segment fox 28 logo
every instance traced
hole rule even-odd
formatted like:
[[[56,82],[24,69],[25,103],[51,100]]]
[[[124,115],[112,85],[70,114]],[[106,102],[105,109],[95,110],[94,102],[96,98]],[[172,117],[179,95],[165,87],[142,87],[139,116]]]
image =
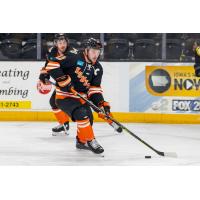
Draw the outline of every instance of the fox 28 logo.
[[[199,112],[200,110],[200,100],[173,100],[172,103],[172,110],[175,111],[194,111]]]

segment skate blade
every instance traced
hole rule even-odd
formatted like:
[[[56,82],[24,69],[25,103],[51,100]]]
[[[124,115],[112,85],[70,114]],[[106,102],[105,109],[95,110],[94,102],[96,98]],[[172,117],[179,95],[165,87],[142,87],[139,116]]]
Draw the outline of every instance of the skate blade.
[[[98,157],[103,157],[101,158],[105,157],[104,152],[99,154],[95,153],[91,151],[94,155]]]
[[[100,154],[97,154],[92,151],[89,149],[84,148],[80,149],[81,148],[75,148],[79,151],[82,151],[89,152],[93,155],[97,156],[98,157],[103,157],[101,158],[105,157],[104,152]]]
[[[103,158],[105,157],[105,154],[103,153],[99,154],[96,154]]]
[[[64,135],[68,136],[69,134],[69,132],[65,132],[63,131],[61,132],[52,132],[52,136],[66,136]]]
[[[65,132],[65,136],[66,134],[67,136],[71,134],[69,132]]]

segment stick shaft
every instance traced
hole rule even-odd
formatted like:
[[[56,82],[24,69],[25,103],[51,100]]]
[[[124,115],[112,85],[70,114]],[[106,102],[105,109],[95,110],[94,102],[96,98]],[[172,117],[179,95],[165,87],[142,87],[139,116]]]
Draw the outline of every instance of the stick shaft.
[[[106,117],[107,118],[114,122],[124,130],[132,136],[138,140],[146,146],[152,150],[159,155],[162,156],[177,157],[176,153],[172,152],[162,152],[157,150],[149,144],[143,140],[127,128],[122,124],[110,116],[105,113],[104,110],[103,110],[95,105],[90,101],[77,92],[73,89],[72,90],[73,93],[81,98],[89,104],[87,105],[90,105],[95,111],[96,112],[98,111],[104,113]],[[49,80],[48,80],[52,85],[56,85],[56,84],[52,82]]]
[[[158,154],[162,156],[164,156],[164,152],[161,152],[157,150],[146,142],[139,137],[123,125],[119,122],[110,116],[106,114],[105,113],[102,109],[93,104],[92,102],[85,98],[80,94],[74,90],[73,92],[78,96],[88,103],[91,107],[93,107],[96,112],[98,111],[104,113],[107,118],[114,122],[127,132],[141,142],[152,150]]]

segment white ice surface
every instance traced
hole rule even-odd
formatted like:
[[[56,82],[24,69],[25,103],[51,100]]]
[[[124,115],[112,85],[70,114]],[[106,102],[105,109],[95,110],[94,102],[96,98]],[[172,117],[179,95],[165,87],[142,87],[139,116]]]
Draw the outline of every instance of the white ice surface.
[[[111,127],[104,123],[95,123],[94,128],[97,140],[105,149],[104,158],[95,155],[91,152],[82,150],[76,150],[75,146],[76,124],[74,123],[70,123],[70,136],[51,136],[51,128],[58,124],[49,122],[48,123],[34,122],[0,122],[0,165],[51,165],[55,166],[72,165],[95,165],[99,166],[102,165],[154,165],[200,165],[200,125],[173,125],[151,124],[125,124],[127,127],[140,137],[157,149],[166,152],[175,152],[178,154],[178,158],[161,157],[156,154],[134,138],[125,132],[122,134],[116,134]],[[144,159],[145,155],[151,155],[152,159]]]

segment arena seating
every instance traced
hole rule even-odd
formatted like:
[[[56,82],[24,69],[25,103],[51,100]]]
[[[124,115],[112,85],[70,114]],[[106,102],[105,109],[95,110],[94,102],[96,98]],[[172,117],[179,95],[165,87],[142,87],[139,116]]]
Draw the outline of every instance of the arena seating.
[[[107,59],[128,59],[129,53],[129,44],[128,40],[124,39],[120,39],[121,38],[117,39],[110,39],[107,43],[104,50],[104,58]]]
[[[153,60],[158,60],[158,61],[162,59],[162,38],[163,34],[159,33],[105,33],[102,38],[100,33],[66,33],[69,40],[71,46],[79,50],[83,49],[83,44],[88,38],[92,37],[97,39],[104,38],[103,42],[104,48],[103,54],[101,58],[107,61],[128,60],[132,61]],[[37,33],[2,33],[0,36],[0,60],[37,60]],[[170,61],[194,61],[194,53],[192,47],[195,41],[200,40],[200,34],[186,33],[166,33],[166,59]],[[41,33],[41,60],[45,60],[48,49],[54,45],[53,41],[54,33]]]

